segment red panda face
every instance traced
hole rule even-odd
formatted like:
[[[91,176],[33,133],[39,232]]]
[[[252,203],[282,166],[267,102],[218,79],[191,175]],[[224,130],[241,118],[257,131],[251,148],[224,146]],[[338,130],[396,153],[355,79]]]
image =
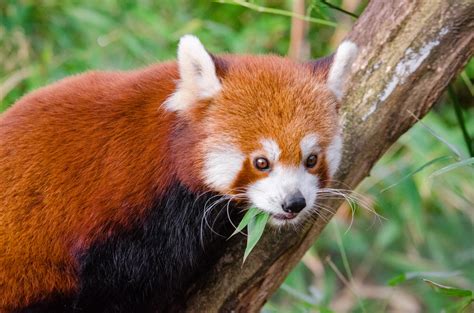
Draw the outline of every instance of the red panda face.
[[[200,178],[211,189],[247,203],[271,214],[273,223],[279,224],[302,220],[316,205],[318,190],[325,187],[337,168],[340,160],[342,143],[337,110],[337,95],[327,82],[328,68],[316,69],[284,58],[273,56],[260,56],[222,57],[219,62],[225,64],[225,73],[217,77],[215,63],[203,49],[201,56],[187,55],[192,61],[187,64],[179,56],[198,52],[197,42],[191,42],[192,49],[180,49],[178,55],[181,78],[178,89],[166,103],[168,109],[192,116],[191,120],[198,122],[204,138],[196,146],[200,159]],[[186,77],[192,77],[194,72],[194,79],[186,81]],[[205,91],[211,91],[199,98]],[[201,105],[195,105],[200,100]]]
[[[202,126],[206,131],[206,138],[200,145],[200,153],[203,157],[202,177],[208,185],[222,193],[245,199],[248,203],[272,214],[274,222],[295,221],[315,206],[318,190],[326,185],[330,176],[334,173],[340,158],[340,149],[339,124],[335,98],[318,76],[306,66],[283,58],[273,57],[243,57],[229,61],[226,75],[221,79],[222,89],[215,99],[208,104]]]

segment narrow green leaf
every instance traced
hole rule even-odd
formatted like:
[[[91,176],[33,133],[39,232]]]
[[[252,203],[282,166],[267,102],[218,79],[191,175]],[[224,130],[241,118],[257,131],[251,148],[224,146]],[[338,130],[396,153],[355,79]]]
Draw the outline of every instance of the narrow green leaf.
[[[441,142],[447,146],[458,158],[462,158],[462,155],[455,145],[451,144],[450,142],[445,139],[431,128],[422,121],[418,119],[418,117],[412,113],[413,112],[407,111],[416,119],[417,119],[419,124],[427,130],[432,135]]]
[[[313,306],[317,304],[314,298],[292,287],[288,284],[285,284],[285,283],[281,285],[281,289],[293,296],[299,300],[305,303]]]
[[[464,83],[470,92],[471,96],[474,96],[474,87],[468,75],[467,74],[466,70],[463,70],[461,74],[461,77]]]
[[[465,143],[470,156],[474,158],[474,146],[473,146],[471,137],[467,129],[465,120],[463,114],[463,109],[460,103],[459,97],[458,96],[453,85],[449,85],[448,88],[448,93],[450,97],[453,104],[454,109],[457,120],[462,132]]]
[[[392,278],[388,281],[388,285],[393,286],[395,286],[401,283],[406,281],[406,276],[405,274],[401,274]]]
[[[436,171],[429,176],[430,178],[433,177],[438,176],[445,173],[458,168],[461,167],[469,165],[474,164],[474,157],[470,157],[472,158],[465,159],[461,161],[457,162],[442,168]]]
[[[443,285],[432,281],[431,280],[423,279],[423,281],[430,285],[435,291],[441,294],[448,295],[448,296],[465,297],[472,297],[473,294],[471,290],[461,289]]]
[[[248,231],[247,244],[245,249],[243,263],[254,248],[261,237],[265,228],[265,226],[269,218],[269,214],[265,212],[261,212],[263,213],[258,214],[251,220],[247,226]]]
[[[382,193],[398,185],[405,180],[413,176],[427,167],[437,162],[450,159],[454,158],[451,156],[443,156],[431,160],[421,166],[415,170],[411,172],[393,184],[381,190],[380,193]]]
[[[430,277],[445,278],[457,276],[461,275],[461,271],[441,272],[430,272],[421,271],[417,272],[409,272],[403,273],[392,278],[388,281],[389,286],[394,286],[406,281],[416,278],[425,277]]]
[[[236,5],[248,8],[248,9],[263,13],[267,13],[297,18],[301,20],[318,24],[335,27],[337,26],[337,23],[323,19],[315,18],[308,16],[304,15],[296,14],[290,11],[283,10],[272,8],[262,6],[242,0],[214,0],[214,2],[223,3],[225,4]]]
[[[258,208],[254,207],[250,208],[249,208],[243,217],[241,221],[235,230],[230,236],[229,238],[230,238],[243,230],[256,215],[262,212]]]

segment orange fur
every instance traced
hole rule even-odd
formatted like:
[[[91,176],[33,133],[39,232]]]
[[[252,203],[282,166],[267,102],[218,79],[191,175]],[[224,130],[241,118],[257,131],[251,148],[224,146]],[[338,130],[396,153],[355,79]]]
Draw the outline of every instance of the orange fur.
[[[130,73],[90,73],[69,78],[25,96],[0,118],[0,308],[8,308],[38,300],[43,296],[56,291],[67,293],[72,292],[76,285],[72,252],[82,250],[96,235],[111,231],[114,225],[127,225],[139,212],[131,214],[130,210],[145,208],[155,192],[165,189],[170,172],[163,164],[173,165],[165,148],[166,135],[169,131],[171,115],[157,109],[174,87],[173,79],[178,78],[175,64],[165,64]]]
[[[329,92],[324,84],[329,62],[321,64],[314,73],[312,67],[287,59],[275,56],[268,56],[264,58],[256,56],[246,56],[242,57],[228,57],[229,63],[223,85],[222,93],[214,100],[219,105],[209,106],[206,116],[206,123],[219,132],[207,134],[210,138],[225,134],[238,139],[239,146],[242,152],[247,155],[260,148],[259,143],[261,138],[273,138],[282,149],[280,160],[283,164],[292,165],[298,165],[301,160],[299,143],[307,133],[316,132],[319,137],[319,146],[325,151],[334,135],[339,128],[338,122],[337,103],[333,95]],[[254,181],[267,175],[255,169],[249,160],[246,160],[242,170],[233,185],[233,189],[245,186]],[[322,157],[317,167],[310,171],[321,175],[323,182],[328,180],[327,165]],[[250,76],[252,80],[252,86],[248,86]]]
[[[260,137],[273,137],[282,148],[281,161],[286,164],[296,164],[301,158],[298,145],[302,137],[309,131],[318,133],[320,145],[324,151],[337,128],[337,113],[335,99],[323,85],[328,66],[319,67],[316,71],[310,66],[275,56],[260,57],[246,56],[223,56],[217,63],[217,71],[223,82],[223,90],[216,99],[201,102],[192,110],[182,116],[162,110],[161,104],[174,90],[179,74],[175,63],[166,63],[131,72],[92,72],[66,79],[25,96],[0,117],[0,312],[6,312],[44,298],[55,292],[72,293],[77,289],[76,256],[93,242],[109,236],[119,227],[125,227],[144,214],[143,209],[176,178],[195,190],[204,189],[201,174],[203,163],[203,138],[217,136],[226,133],[238,138],[239,147],[246,154],[257,150]],[[252,167],[247,159],[244,167],[234,183],[234,187],[244,186],[265,175]],[[172,124],[178,119],[189,125],[177,138],[173,138]],[[314,171],[327,178],[327,167],[322,157]],[[170,140],[174,140],[175,152],[170,150]],[[272,118],[265,117],[270,109]],[[249,80],[254,84],[250,89]]]

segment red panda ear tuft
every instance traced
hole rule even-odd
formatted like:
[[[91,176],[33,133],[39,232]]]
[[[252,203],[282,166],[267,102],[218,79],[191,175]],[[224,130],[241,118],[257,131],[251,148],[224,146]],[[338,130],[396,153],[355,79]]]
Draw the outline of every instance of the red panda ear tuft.
[[[225,59],[222,57],[217,56],[213,54],[210,54],[215,66],[216,71],[217,75],[220,79],[223,79],[227,73],[230,64],[229,63],[229,59]]]
[[[185,35],[180,40],[178,47],[178,63],[180,78],[175,91],[164,103],[165,108],[170,111],[185,111],[198,101],[214,98],[220,92],[222,87],[216,72],[216,65],[212,57],[205,49],[197,37],[190,35]]]
[[[339,102],[342,98],[343,97],[348,76],[350,75],[352,65],[357,55],[358,51],[356,44],[350,41],[345,41],[340,44],[333,58],[329,71],[327,75],[327,86],[333,93],[336,97]]]
[[[331,55],[310,61],[306,63],[314,73],[316,75],[320,77],[323,81],[327,81],[328,73],[331,65],[333,61],[334,54],[331,54]]]

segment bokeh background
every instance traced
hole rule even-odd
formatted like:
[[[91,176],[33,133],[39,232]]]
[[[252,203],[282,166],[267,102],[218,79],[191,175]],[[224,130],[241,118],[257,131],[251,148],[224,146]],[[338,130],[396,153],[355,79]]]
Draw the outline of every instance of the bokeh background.
[[[472,59],[436,106],[425,118],[398,140],[373,169],[370,176],[357,188],[358,203],[348,203],[343,206],[311,249],[264,308],[265,312],[472,312],[472,291],[474,287],[474,177],[473,158],[474,116],[473,89],[474,65]],[[184,34],[191,33],[198,35],[209,51],[216,53],[264,53],[289,54],[293,2],[289,0],[222,1],[146,0],[81,0],[0,0],[0,112],[5,110],[25,93],[67,76],[93,69],[124,70],[145,66],[151,63],[174,58],[178,39]],[[302,57],[316,58],[331,53],[357,19],[333,7],[338,7],[359,15],[367,4],[365,0],[306,0],[303,14],[309,19]],[[456,289],[445,289],[437,283]]]

